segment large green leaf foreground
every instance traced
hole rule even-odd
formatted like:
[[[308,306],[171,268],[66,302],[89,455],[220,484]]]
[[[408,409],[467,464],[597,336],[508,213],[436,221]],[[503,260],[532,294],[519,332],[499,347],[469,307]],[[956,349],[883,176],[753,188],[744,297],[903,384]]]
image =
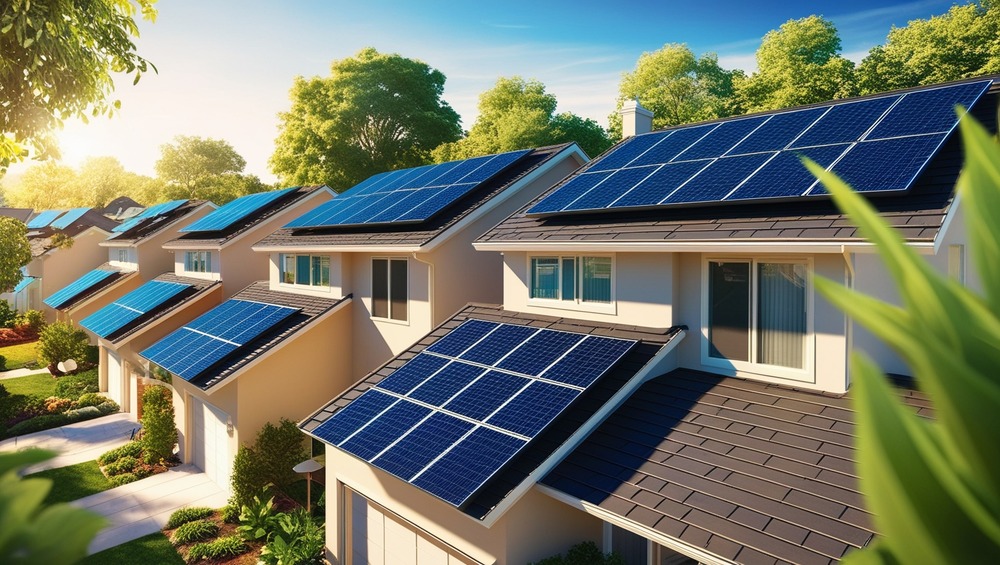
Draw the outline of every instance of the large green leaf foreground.
[[[864,236],[874,244],[897,286],[902,306],[889,305],[828,280],[816,280],[817,289],[830,301],[895,349],[906,360],[919,386],[934,402],[936,421],[925,420],[903,406],[878,368],[863,354],[855,352],[851,364],[858,435],[858,471],[862,488],[880,536],[869,548],[848,555],[846,561],[865,563],[995,563],[1000,556],[1000,397],[1000,225],[1000,146],[981,125],[967,115],[960,124],[966,155],[954,205],[964,206],[970,251],[985,291],[983,297],[937,272],[880,218],[872,206],[834,175],[807,161],[808,168],[821,179],[839,207],[856,223]]]

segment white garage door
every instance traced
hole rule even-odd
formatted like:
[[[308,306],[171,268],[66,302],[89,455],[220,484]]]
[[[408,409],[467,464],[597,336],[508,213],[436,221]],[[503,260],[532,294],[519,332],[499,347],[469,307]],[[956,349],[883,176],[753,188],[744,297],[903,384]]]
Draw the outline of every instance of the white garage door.
[[[107,362],[108,388],[107,392],[110,399],[122,406],[123,410],[128,410],[123,401],[123,375],[121,359],[115,352],[108,350]]]
[[[468,565],[478,563],[450,547],[380,506],[347,488],[347,502],[350,506],[350,517],[346,565]]]
[[[228,491],[230,487],[230,476],[232,460],[229,454],[229,438],[226,427],[228,416],[225,412],[197,398],[192,398],[190,404],[192,412],[191,446],[192,450],[192,463],[211,477],[219,486]]]

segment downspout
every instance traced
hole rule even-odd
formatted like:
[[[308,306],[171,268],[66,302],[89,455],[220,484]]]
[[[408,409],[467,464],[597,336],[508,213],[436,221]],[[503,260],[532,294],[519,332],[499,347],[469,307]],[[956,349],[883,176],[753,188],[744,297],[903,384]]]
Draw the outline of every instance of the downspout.
[[[434,307],[435,303],[434,298],[434,263],[420,259],[417,252],[413,252],[412,256],[415,260],[428,266],[428,299],[431,317],[431,325],[433,326],[437,324],[437,319],[435,315]]]
[[[850,356],[853,349],[853,322],[851,318],[845,315],[845,384],[844,382],[845,390],[849,390],[852,379],[850,367]],[[841,253],[844,259],[848,274],[847,288],[853,290],[855,286],[855,279],[856,275],[853,263],[854,254],[848,251],[845,245],[841,245]]]

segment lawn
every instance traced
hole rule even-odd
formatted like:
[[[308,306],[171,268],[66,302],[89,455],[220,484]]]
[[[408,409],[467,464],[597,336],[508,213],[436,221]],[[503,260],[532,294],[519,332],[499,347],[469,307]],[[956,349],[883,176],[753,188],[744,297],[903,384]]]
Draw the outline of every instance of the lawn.
[[[6,357],[6,370],[18,369],[24,367],[25,365],[37,363],[36,346],[38,342],[27,343],[0,348],[0,356]]]
[[[112,488],[111,484],[101,471],[96,461],[89,461],[78,464],[39,472],[27,476],[34,478],[48,478],[53,480],[52,488],[44,502],[47,505],[63,502],[70,502]]]
[[[54,395],[57,381],[52,375],[46,372],[40,374],[32,375],[10,379],[5,379],[0,381],[10,394],[20,394],[28,396],[36,396],[44,399]]]
[[[184,565],[184,561],[161,531],[94,554],[78,562],[81,565],[119,565],[131,563],[166,565]]]

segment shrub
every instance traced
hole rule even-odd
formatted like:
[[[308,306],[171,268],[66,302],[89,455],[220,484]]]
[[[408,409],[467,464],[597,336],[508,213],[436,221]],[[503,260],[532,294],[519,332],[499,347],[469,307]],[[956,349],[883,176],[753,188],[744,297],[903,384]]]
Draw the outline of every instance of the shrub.
[[[261,500],[269,494],[266,488],[260,496],[254,496],[250,503],[242,507],[239,518],[241,524],[236,528],[242,538],[249,541],[258,540],[267,540],[277,526],[277,518],[274,512],[274,501],[273,497]]]
[[[92,407],[86,407],[69,410],[63,413],[70,421],[75,422],[82,421],[95,418],[103,415],[98,408],[90,406]]]
[[[269,565],[289,564],[304,565],[310,565],[322,563],[325,540],[323,527],[315,522],[304,509],[300,508],[293,512],[280,514],[277,520],[278,527],[271,541],[261,550],[260,560]]]
[[[142,424],[144,431],[142,441],[146,462],[152,464],[169,459],[173,457],[173,449],[178,439],[177,430],[175,426],[173,409],[170,390],[163,386],[152,386],[145,389],[143,396],[143,409]]]
[[[258,434],[252,446],[241,446],[234,459],[231,485],[233,494],[230,503],[239,508],[251,502],[252,498],[267,485],[272,485],[280,491],[301,477],[291,469],[307,458],[303,433],[289,420],[281,419],[277,426],[270,423],[265,424]]]
[[[188,553],[188,562],[194,562],[203,559],[218,559],[238,555],[244,553],[250,549],[238,536],[234,535],[220,538],[214,541],[205,543],[199,543],[191,547]]]
[[[113,462],[107,464],[104,469],[106,475],[111,476],[133,472],[139,462],[137,458],[125,455]]]
[[[124,473],[109,477],[109,481],[113,487],[121,486],[139,480],[140,477],[133,473]]]
[[[32,396],[17,394],[19,395],[12,395],[0,404],[0,417],[7,426],[12,426],[20,422],[42,415],[46,414],[44,403],[43,399]]]
[[[99,456],[97,460],[98,464],[103,466],[116,461],[123,457],[127,456],[137,458],[142,454],[142,444],[137,441],[131,441],[121,446],[111,450]]]
[[[70,419],[64,414],[45,414],[25,420],[11,426],[7,432],[7,436],[13,436],[26,434],[61,426],[70,423]]]
[[[4,386],[1,382],[0,384],[0,400],[2,400],[10,397],[11,396],[9,392]],[[1,356],[0,356],[1,359],[3,357]]]
[[[12,309],[6,300],[0,300],[0,327],[5,328],[13,328],[15,324],[17,317],[16,311]]]
[[[43,328],[40,333],[37,348],[39,360],[44,364],[55,364],[70,359],[80,362],[84,361],[86,357],[88,338],[85,332],[66,322],[56,322]]]
[[[576,545],[570,548],[565,557],[561,554],[546,558],[534,563],[533,565],[625,565],[625,561],[619,554],[615,553],[603,554],[594,542],[588,541]]]
[[[213,508],[203,507],[185,507],[178,510],[171,514],[166,525],[166,529],[174,529],[184,524],[211,516],[214,512]]]
[[[0,371],[5,371],[7,367],[6,364],[7,360],[5,356],[1,355],[0,356]]]
[[[79,408],[90,406],[97,406],[108,400],[107,398],[96,393],[89,392],[81,395],[76,401],[76,407]]]
[[[231,504],[228,504],[221,509],[221,516],[224,522],[231,524],[235,524],[239,523],[240,509],[235,506]]]
[[[98,374],[96,369],[74,375],[70,375],[61,377],[57,380],[55,391],[55,395],[64,398],[75,400],[87,393],[95,393],[99,392],[99,387]]]
[[[18,315],[14,322],[14,326],[17,328],[26,329],[35,334],[39,334],[45,325],[44,315],[41,311],[35,310],[28,310],[22,314]]]
[[[176,545],[183,544],[187,544],[207,539],[216,536],[220,529],[219,525],[211,521],[200,519],[181,524],[170,537],[170,542]]]
[[[45,399],[45,407],[47,412],[51,414],[55,414],[64,412],[72,407],[73,401],[69,399],[52,396]]]
[[[111,400],[107,399],[104,402],[95,407],[101,415],[106,415],[120,411],[120,406],[115,402]]]

